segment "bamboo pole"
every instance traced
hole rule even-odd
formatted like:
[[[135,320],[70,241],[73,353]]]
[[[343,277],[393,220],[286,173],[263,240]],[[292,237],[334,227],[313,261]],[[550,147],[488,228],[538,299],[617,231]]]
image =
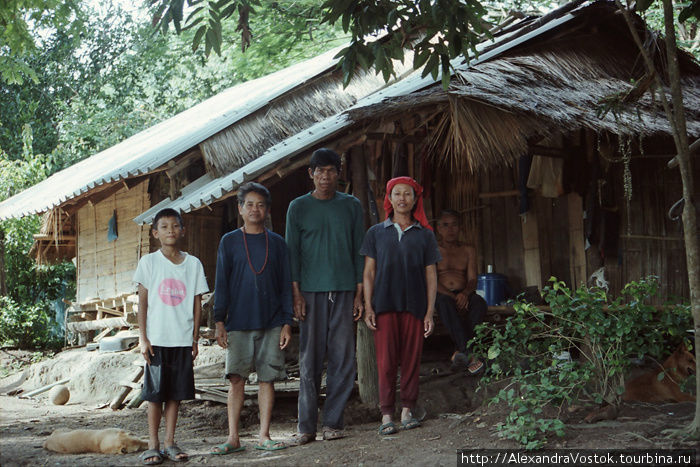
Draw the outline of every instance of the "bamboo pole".
[[[27,398],[35,396],[43,393],[49,390],[54,387],[59,385],[68,383],[71,379],[67,378],[54,383],[49,384],[44,386],[25,394],[21,395],[20,398]]]
[[[122,383],[123,388],[115,397],[111,402],[110,407],[114,410],[118,410],[121,406],[123,402],[126,397],[132,390],[131,383],[135,383],[142,378],[144,371],[144,366],[139,366],[132,374],[129,379],[129,380]]]
[[[361,319],[357,326],[357,342],[356,346],[359,394],[363,403],[374,405],[379,403],[378,395],[379,389],[375,348],[374,349],[373,333]],[[368,185],[365,159],[362,147],[356,147],[351,151],[350,160],[354,192],[362,204],[365,215],[365,227],[369,224],[369,206]]]

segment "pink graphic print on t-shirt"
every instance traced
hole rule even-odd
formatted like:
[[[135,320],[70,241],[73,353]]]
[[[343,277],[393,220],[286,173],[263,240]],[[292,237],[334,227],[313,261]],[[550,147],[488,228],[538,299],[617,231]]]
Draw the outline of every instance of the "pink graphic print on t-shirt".
[[[184,283],[176,279],[168,278],[162,281],[158,288],[158,293],[161,299],[166,305],[175,306],[179,305],[185,298],[186,294],[186,287]]]

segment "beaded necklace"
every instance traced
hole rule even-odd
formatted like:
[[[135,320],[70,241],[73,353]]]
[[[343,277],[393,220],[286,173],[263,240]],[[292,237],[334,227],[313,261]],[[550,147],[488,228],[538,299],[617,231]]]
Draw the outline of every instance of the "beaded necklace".
[[[265,260],[263,265],[260,271],[256,271],[252,263],[247,243],[245,225],[242,228],[244,244],[248,263],[251,270],[256,276],[261,274],[264,270],[266,266],[268,260],[269,250],[269,241],[268,236],[267,229],[263,228],[263,231],[265,235],[266,246],[265,255]]]

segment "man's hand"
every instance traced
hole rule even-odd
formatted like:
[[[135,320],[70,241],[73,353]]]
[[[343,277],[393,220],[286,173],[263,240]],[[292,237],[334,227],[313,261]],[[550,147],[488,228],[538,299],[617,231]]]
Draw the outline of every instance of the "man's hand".
[[[147,364],[151,365],[151,361],[150,356],[154,356],[154,352],[152,348],[151,344],[147,337],[144,336],[140,338],[140,350],[141,354],[147,363]]]
[[[192,360],[194,361],[198,355],[198,343],[197,341],[193,341],[192,348]]]
[[[291,326],[287,324],[282,327],[280,334],[280,338],[279,345],[281,350],[285,349],[289,344],[291,340]]]
[[[354,321],[358,321],[362,316],[364,310],[363,301],[363,295],[361,286],[359,286],[354,298],[353,307],[353,317]]]
[[[375,313],[371,306],[365,308],[364,321],[368,328],[373,331],[376,331],[376,318]]]
[[[426,338],[431,335],[434,329],[434,321],[432,315],[433,314],[427,313],[424,319],[424,338]]]
[[[305,301],[303,295],[299,292],[295,290],[293,293],[293,302],[294,316],[297,320],[304,321],[306,316]]]
[[[228,348],[227,347],[227,334],[223,322],[219,321],[215,323],[216,329],[215,335],[218,345],[224,349]]]
[[[459,292],[453,296],[458,310],[463,310],[467,308],[468,306],[468,299],[467,294],[466,296],[464,292]]]

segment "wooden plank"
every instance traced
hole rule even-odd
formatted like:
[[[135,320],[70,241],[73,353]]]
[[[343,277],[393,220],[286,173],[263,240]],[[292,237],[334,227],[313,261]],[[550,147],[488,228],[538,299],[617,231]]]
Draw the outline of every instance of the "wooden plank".
[[[542,287],[542,278],[540,260],[540,253],[538,231],[538,220],[535,211],[531,209],[526,215],[522,216],[522,239],[524,251],[524,259],[525,281],[525,286],[536,286],[541,289]]]
[[[130,386],[125,386],[115,397],[110,404],[111,409],[116,410],[120,408],[124,400],[129,393],[133,388]],[[131,382],[135,382],[141,379],[143,375],[145,367],[141,366],[134,370],[129,379]]]
[[[550,258],[550,269],[549,274],[571,285],[570,265],[568,211],[568,206],[567,197],[563,196],[550,201],[551,211],[551,215],[549,224],[550,238],[549,248]],[[546,281],[549,277],[544,277],[542,281]]]
[[[583,205],[581,197],[576,193],[572,193],[567,196],[568,208],[569,242],[570,273],[571,283],[571,287],[578,287],[581,283],[586,284],[586,264],[583,212]]]
[[[481,257],[483,267],[489,264],[494,264],[493,227],[493,208],[489,203],[488,207],[482,211],[481,222],[481,251],[478,253]],[[482,184],[481,188],[488,191],[490,187],[491,172],[488,172],[482,179]]]
[[[113,318],[107,318],[96,320],[77,322],[67,322],[67,329],[72,332],[81,332],[106,328],[127,327],[134,323],[130,322],[129,317],[125,318],[121,317],[117,317]]]

